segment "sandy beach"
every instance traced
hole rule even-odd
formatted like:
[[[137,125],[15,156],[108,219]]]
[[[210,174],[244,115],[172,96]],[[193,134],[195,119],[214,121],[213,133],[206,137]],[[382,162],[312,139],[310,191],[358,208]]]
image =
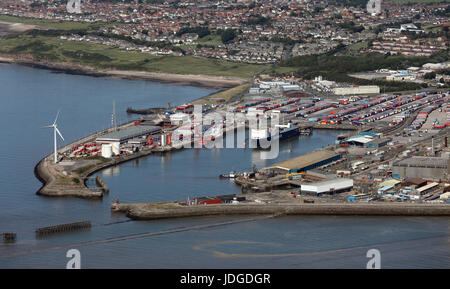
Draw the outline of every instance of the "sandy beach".
[[[138,79],[143,79],[152,80],[160,82],[175,83],[182,85],[188,85],[205,87],[220,88],[226,88],[235,86],[244,83],[247,79],[242,78],[200,75],[186,75],[178,74],[158,73],[154,72],[134,71],[110,70],[100,70],[99,72],[103,73],[110,76]]]
[[[0,55],[0,63],[9,63],[29,66],[61,72],[73,74],[87,75],[99,77],[111,77],[127,79],[134,79],[154,81],[158,82],[209,88],[220,89],[233,87],[243,83],[248,80],[244,78],[203,75],[188,75],[164,73],[141,71],[107,70],[98,69],[91,67],[70,63],[54,63],[36,60],[30,57],[18,57],[10,55]]]

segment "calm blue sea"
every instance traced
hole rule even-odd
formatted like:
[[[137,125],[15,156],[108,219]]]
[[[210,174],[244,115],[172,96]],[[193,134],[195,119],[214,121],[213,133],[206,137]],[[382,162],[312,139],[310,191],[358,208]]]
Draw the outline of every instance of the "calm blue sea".
[[[449,218],[389,217],[302,216],[251,220],[226,225],[221,222],[241,220],[237,217],[214,217],[151,221],[131,221],[121,214],[112,214],[109,209],[111,203],[118,198],[121,202],[168,201],[198,196],[237,193],[240,189],[232,181],[219,179],[218,175],[233,170],[250,170],[254,165],[260,168],[333,143],[340,131],[315,131],[312,136],[281,143],[279,160],[261,160],[259,152],[248,149],[190,149],[163,155],[153,155],[98,172],[110,187],[111,193],[101,201],[84,200],[73,198],[49,198],[35,195],[41,185],[33,173],[34,165],[52,150],[52,131],[40,128],[53,122],[57,110],[61,110],[58,125],[66,140],[59,144],[66,144],[88,134],[110,126],[113,99],[116,103],[118,123],[133,119],[125,112],[127,107],[142,108],[182,104],[215,91],[207,89],[149,82],[70,75],[13,65],[0,65],[0,232],[16,232],[19,238],[15,244],[0,244],[0,268],[65,268],[67,262],[66,253],[71,247],[80,250],[83,268],[365,268],[367,262],[366,251],[373,248],[380,249],[382,268],[450,268]],[[91,230],[51,236],[46,238],[36,238],[34,230],[39,227],[91,219],[93,226]],[[141,237],[118,240],[114,238],[140,234],[149,233]],[[181,228],[179,232],[169,231]]]

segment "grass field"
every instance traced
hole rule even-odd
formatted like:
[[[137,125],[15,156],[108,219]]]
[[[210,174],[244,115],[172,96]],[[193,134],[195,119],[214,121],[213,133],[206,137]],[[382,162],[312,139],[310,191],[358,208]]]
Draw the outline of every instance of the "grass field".
[[[97,68],[106,69],[110,68],[122,70],[134,70],[175,74],[195,74],[249,78],[264,69],[264,65],[256,65],[230,62],[216,59],[212,59],[200,58],[189,56],[178,57],[174,56],[154,56],[144,53],[121,50],[104,45],[73,41],[67,41],[54,37],[24,35],[0,38],[0,53],[11,54],[29,54],[49,61],[77,63]]]
[[[215,99],[224,99],[226,103],[227,102],[228,102],[234,97],[243,94],[247,92],[251,85],[252,84],[246,83],[220,92],[212,94],[197,100],[192,103],[195,104],[213,104],[217,103]]]
[[[366,49],[368,46],[368,41],[361,41],[348,46],[345,49],[344,54],[349,55],[353,55],[358,54],[359,50],[362,49]]]
[[[289,74],[289,73],[298,71],[298,68],[296,67],[288,67],[280,66],[276,65],[271,71],[271,73],[282,74]]]
[[[198,43],[204,45],[218,46],[223,44],[221,38],[221,37],[222,36],[218,35],[211,34],[197,40]]]

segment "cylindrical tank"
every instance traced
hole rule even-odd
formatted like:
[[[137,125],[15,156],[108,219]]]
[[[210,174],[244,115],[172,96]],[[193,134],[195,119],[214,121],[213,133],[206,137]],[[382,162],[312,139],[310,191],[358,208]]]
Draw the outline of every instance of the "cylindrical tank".
[[[110,144],[103,144],[102,147],[101,151],[102,157],[107,158],[111,158],[112,156],[112,145]]]
[[[112,145],[112,152],[116,155],[120,155],[120,142],[114,142],[110,145]]]
[[[166,144],[166,135],[162,134],[161,137],[161,146],[165,146]]]

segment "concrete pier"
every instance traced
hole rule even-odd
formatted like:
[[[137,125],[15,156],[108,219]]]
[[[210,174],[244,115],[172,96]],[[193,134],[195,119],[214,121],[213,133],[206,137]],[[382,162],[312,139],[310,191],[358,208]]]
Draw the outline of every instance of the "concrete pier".
[[[173,218],[222,215],[257,215],[261,214],[280,215],[374,215],[397,216],[450,216],[450,206],[446,204],[415,204],[411,203],[407,204],[403,203],[343,203],[297,204],[263,204],[251,203],[229,204],[187,206],[176,203],[139,203],[135,204],[111,204],[112,211],[125,213],[130,219],[143,220]]]

